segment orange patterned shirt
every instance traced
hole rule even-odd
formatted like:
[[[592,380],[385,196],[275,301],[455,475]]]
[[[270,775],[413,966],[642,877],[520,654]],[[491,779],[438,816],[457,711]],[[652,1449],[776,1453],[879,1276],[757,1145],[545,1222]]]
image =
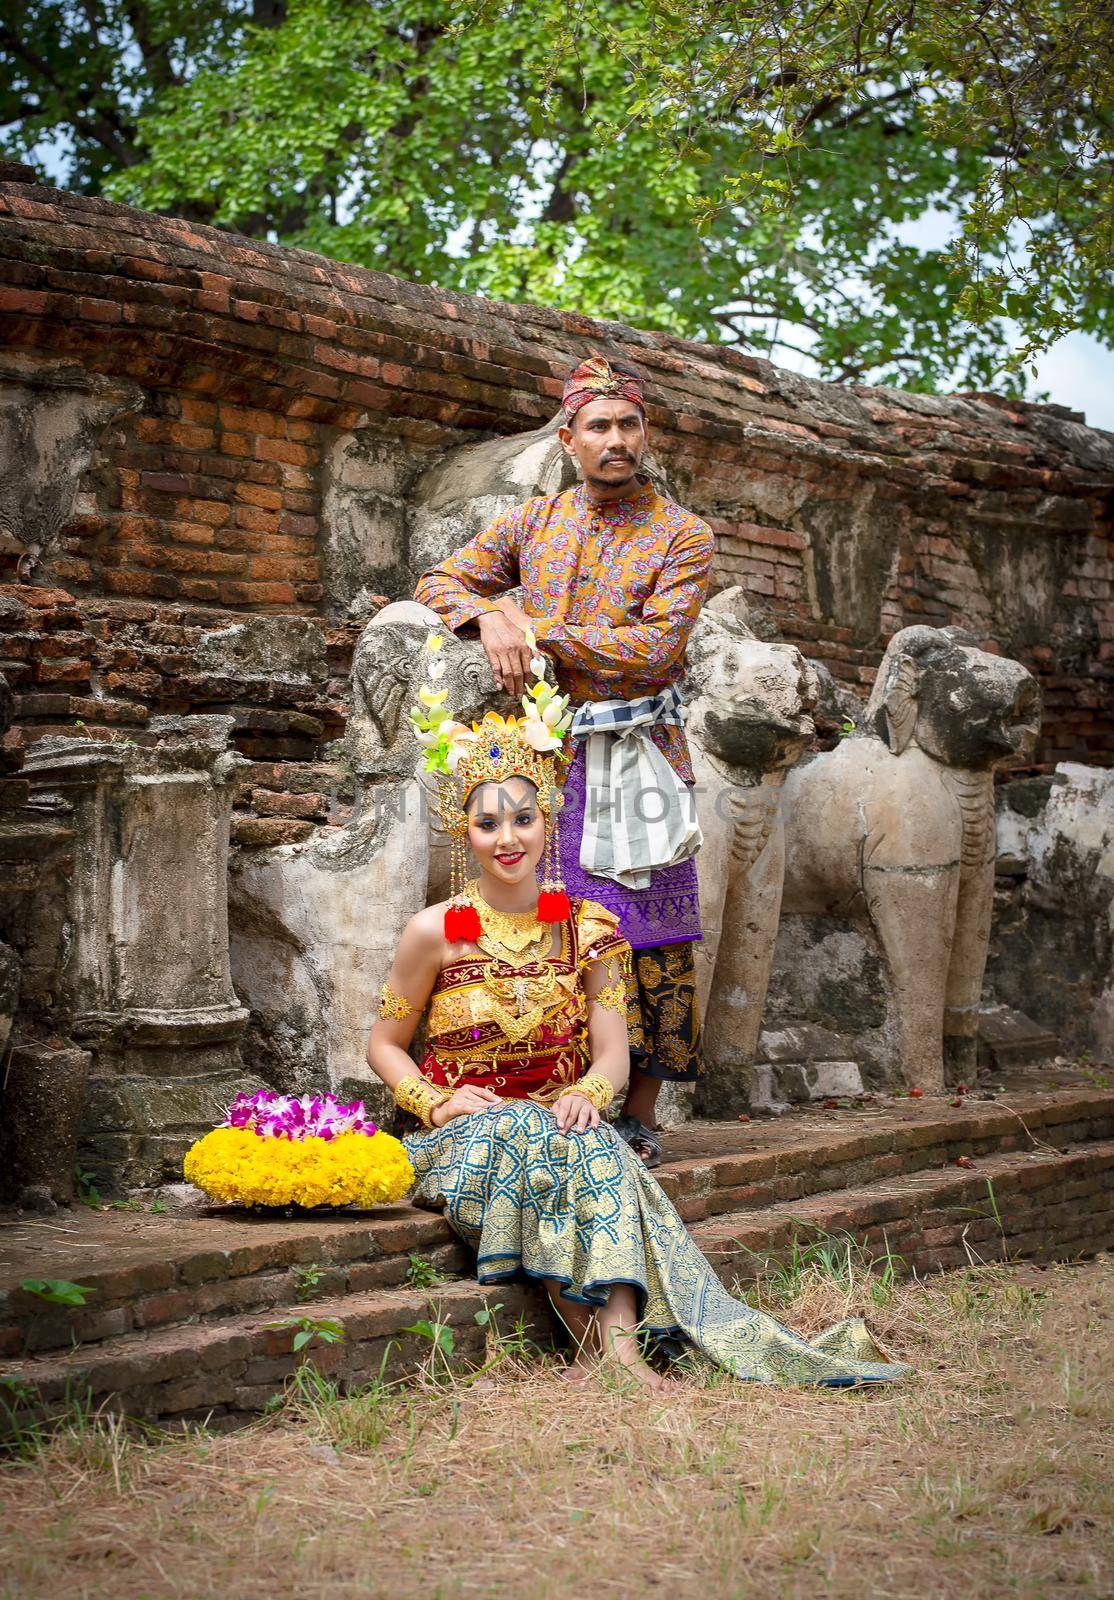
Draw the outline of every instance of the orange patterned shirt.
[[[708,525],[645,483],[631,497],[595,505],[580,484],[558,495],[535,498],[500,515],[489,527],[419,579],[414,598],[438,612],[454,632],[477,620],[490,598],[522,586],[522,609],[531,617],[538,643],[555,659],[559,690],[569,693],[574,706],[593,700],[628,699],[658,692],[683,676],[687,641],[708,588],[715,538]],[[683,781],[694,781],[682,725],[653,724],[650,734]]]

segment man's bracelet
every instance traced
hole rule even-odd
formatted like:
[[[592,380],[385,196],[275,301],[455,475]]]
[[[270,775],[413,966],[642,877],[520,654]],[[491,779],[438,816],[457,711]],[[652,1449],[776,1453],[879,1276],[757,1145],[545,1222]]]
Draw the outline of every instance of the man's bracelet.
[[[601,1114],[608,1109],[616,1093],[614,1086],[604,1074],[592,1071],[579,1080],[563,1089],[557,1100],[572,1094],[579,1094],[588,1099]]]
[[[451,1097],[452,1091],[432,1084],[419,1074],[406,1074],[394,1088],[394,1098],[399,1108],[412,1114],[428,1129],[433,1129],[432,1111]]]

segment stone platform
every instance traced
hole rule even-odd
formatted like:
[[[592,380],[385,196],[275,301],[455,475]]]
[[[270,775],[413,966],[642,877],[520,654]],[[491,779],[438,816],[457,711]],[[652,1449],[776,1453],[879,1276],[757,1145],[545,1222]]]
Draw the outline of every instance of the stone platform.
[[[213,1206],[191,1216],[76,1207],[45,1218],[10,1215],[0,1223],[0,1377],[33,1386],[47,1408],[80,1390],[146,1418],[233,1424],[261,1410],[301,1360],[292,1349],[299,1318],[333,1319],[346,1329],[344,1342],[311,1348],[314,1365],[351,1382],[414,1371],[429,1349],[428,1340],[402,1330],[434,1312],[454,1329],[457,1358],[480,1358],[486,1338],[475,1313],[499,1304],[496,1322],[505,1329],[518,1316],[538,1336],[549,1330],[548,1313],[535,1291],[514,1284],[482,1289],[470,1275],[469,1259],[440,1215],[404,1205],[291,1220]],[[746,1281],[802,1238],[848,1233],[870,1253],[900,1257],[900,1271],[923,1273],[1001,1258],[1074,1259],[1114,1245],[1114,1091],[1077,1083],[1049,1091],[1019,1077],[993,1099],[889,1098],[767,1121],[690,1124],[667,1133],[660,1180],[726,1283]],[[80,1310],[52,1309],[18,1287],[27,1278],[75,1280],[91,1292]],[[414,1287],[412,1255],[438,1268],[447,1280],[429,1288]],[[299,1268],[317,1268],[312,1300],[299,1300]]]

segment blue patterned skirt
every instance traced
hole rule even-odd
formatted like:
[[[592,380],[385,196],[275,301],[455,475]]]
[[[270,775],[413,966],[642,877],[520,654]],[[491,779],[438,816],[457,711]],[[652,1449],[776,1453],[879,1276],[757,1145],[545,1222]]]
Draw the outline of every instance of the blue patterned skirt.
[[[508,1101],[497,1107],[454,1119],[442,1128],[409,1135],[404,1142],[418,1176],[415,1198],[445,1201],[447,1220],[477,1255],[477,1277],[484,1285],[521,1278],[557,1280],[568,1299],[593,1306],[606,1302],[612,1284],[633,1285],[643,1328],[656,1336],[677,1335],[739,1378],[766,1382],[846,1386],[887,1381],[910,1375],[910,1366],[882,1361],[861,1319],[847,1319],[811,1341],[801,1338],[768,1315],[744,1305],[729,1294],[695,1244],[663,1189],[607,1123],[581,1134],[561,1135],[551,1112],[527,1101]]]

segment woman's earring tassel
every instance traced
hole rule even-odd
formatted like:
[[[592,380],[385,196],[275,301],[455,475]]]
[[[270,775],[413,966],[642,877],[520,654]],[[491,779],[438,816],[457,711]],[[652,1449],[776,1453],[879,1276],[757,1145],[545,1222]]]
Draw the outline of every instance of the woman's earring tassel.
[[[444,934],[447,942],[477,942],[482,930],[478,912],[464,893],[465,871],[465,848],[463,840],[453,837],[450,848],[450,900],[444,914]]]
[[[552,820],[547,830],[546,851],[548,870],[539,892],[536,914],[539,921],[549,923],[562,923],[571,917],[571,906],[565,887],[558,874],[558,824],[556,810],[558,800],[555,792],[551,794]]]

